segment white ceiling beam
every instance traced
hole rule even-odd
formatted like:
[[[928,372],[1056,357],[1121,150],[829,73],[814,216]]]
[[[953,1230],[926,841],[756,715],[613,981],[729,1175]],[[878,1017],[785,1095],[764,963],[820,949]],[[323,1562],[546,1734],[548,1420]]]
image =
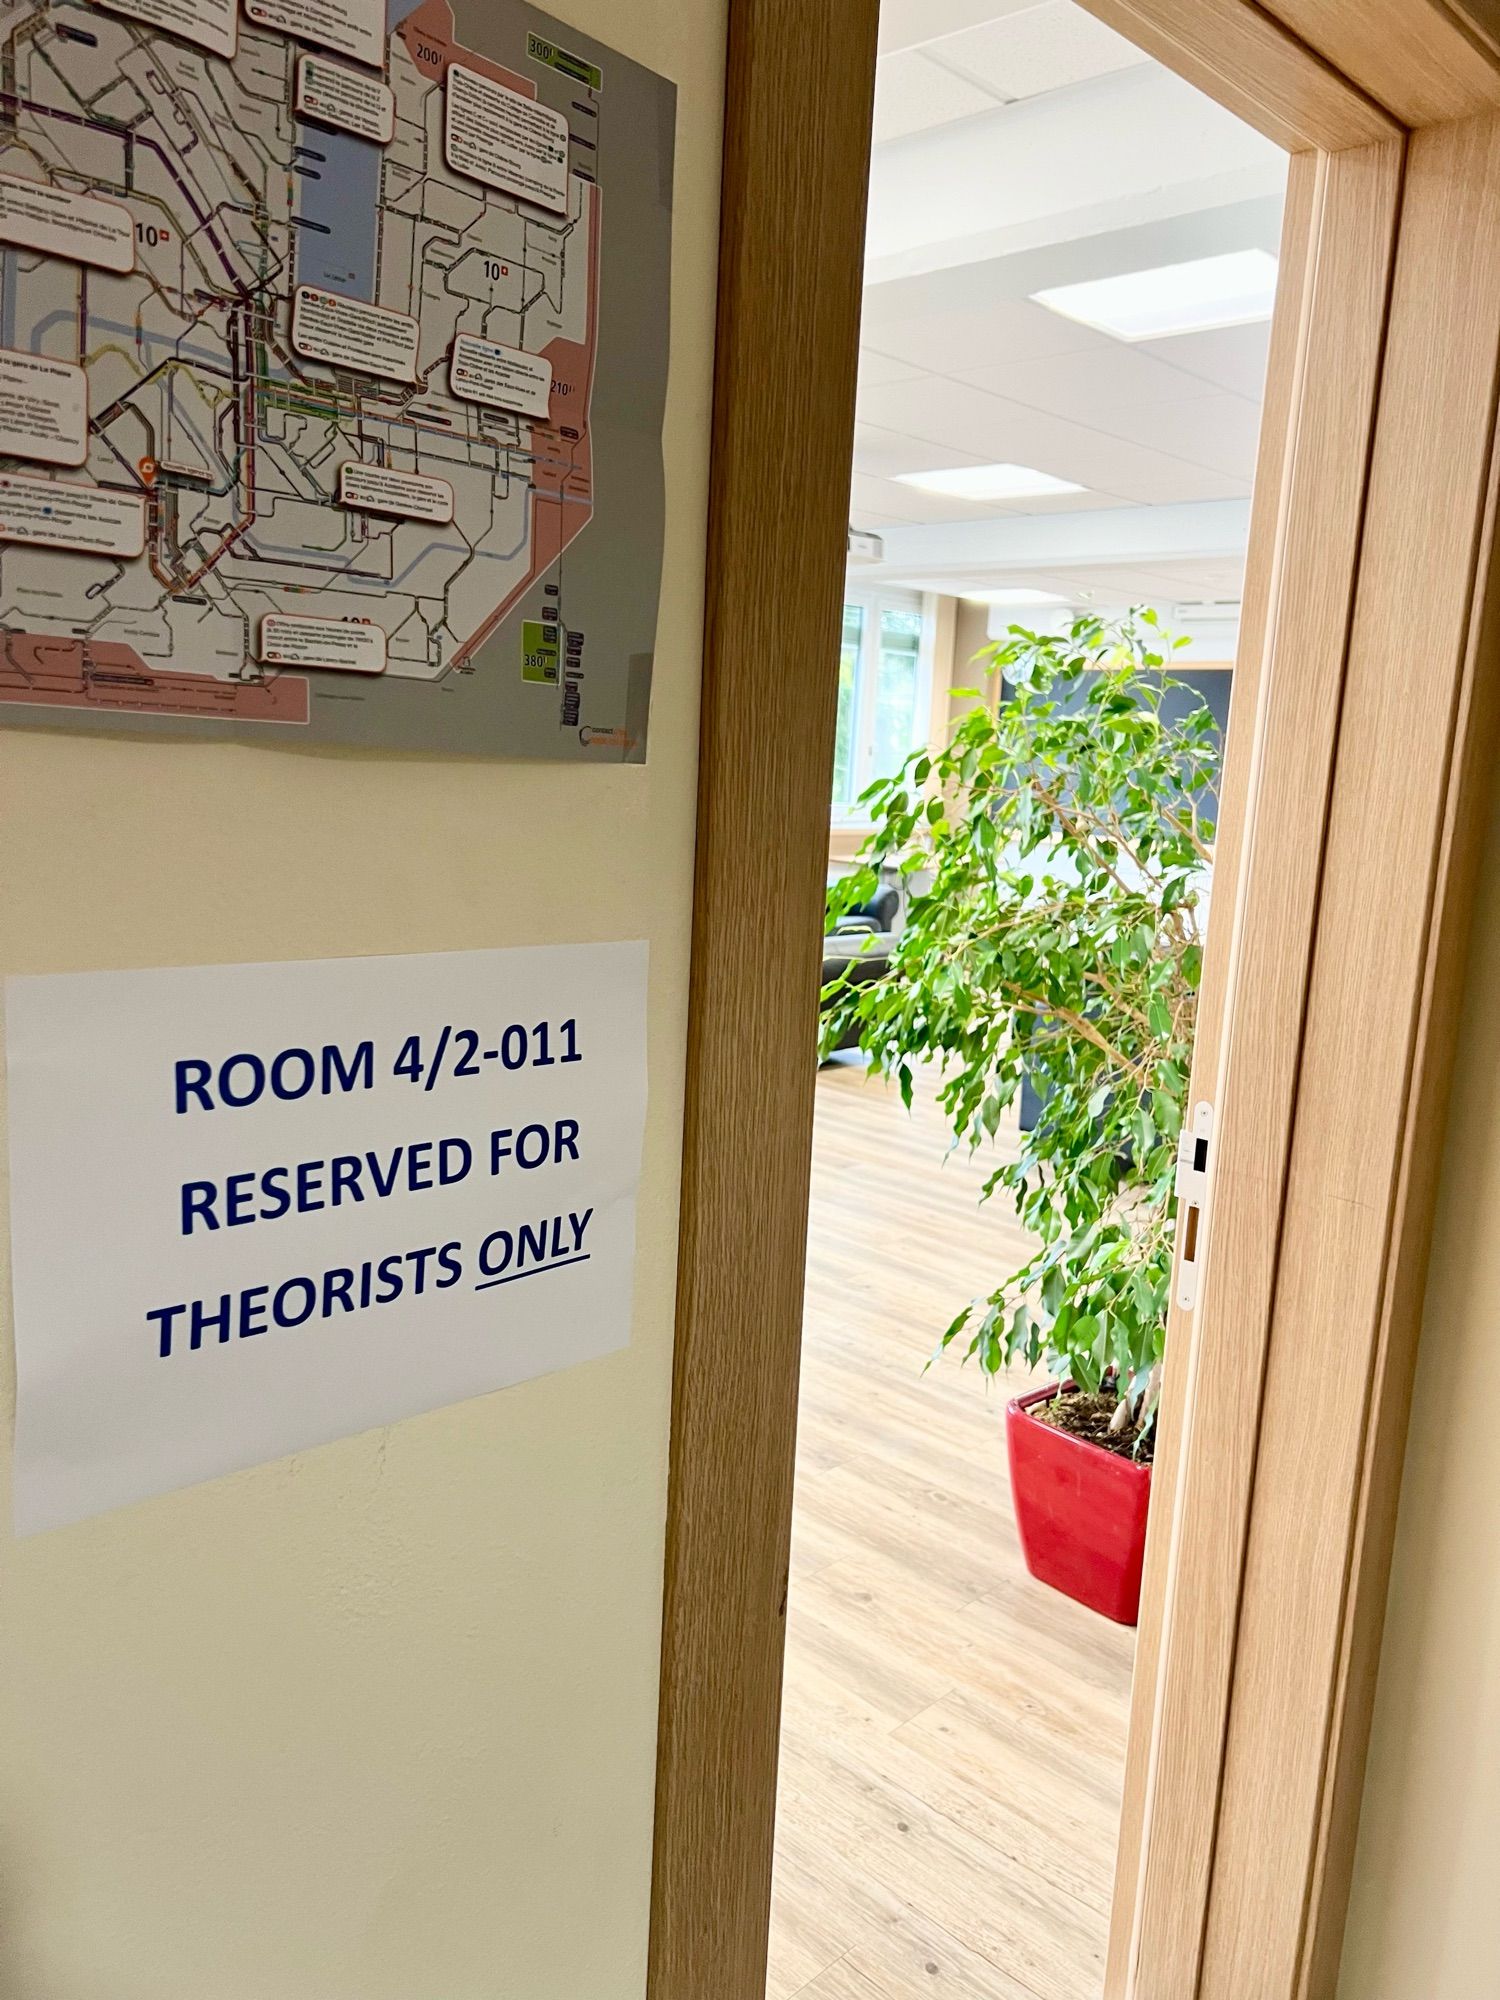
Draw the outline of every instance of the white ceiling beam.
[[[959,586],[976,573],[1021,572],[1142,564],[1165,568],[1180,560],[1242,557],[1248,534],[1249,500],[1232,499],[1131,508],[1105,509],[884,529],[882,561],[861,567],[861,577],[920,580],[926,587],[941,591],[946,583]]]
[[[1068,220],[1073,233],[1033,247],[878,282],[866,282],[863,294],[863,340],[878,349],[881,325],[935,314],[980,311],[1001,301],[1030,299],[1039,290],[1246,249],[1260,248],[1278,254],[1284,198],[1280,184],[1271,193],[1198,207],[1180,207],[1189,195],[1207,200],[1203,182],[1191,189],[1174,190],[1170,199],[1175,212],[1125,225],[1107,203],[1090,211],[1079,209]]]
[[[1267,196],[1280,199],[1287,160],[1280,150],[1168,71],[1145,64],[881,145],[873,155],[865,274],[867,287],[998,258]],[[1205,176],[1200,163],[1210,160],[1215,170]]]

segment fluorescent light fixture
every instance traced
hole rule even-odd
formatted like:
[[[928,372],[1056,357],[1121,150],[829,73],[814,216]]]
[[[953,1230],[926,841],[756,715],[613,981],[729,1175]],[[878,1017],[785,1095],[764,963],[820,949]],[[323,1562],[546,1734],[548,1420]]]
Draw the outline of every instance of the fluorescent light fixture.
[[[1015,587],[963,592],[966,601],[994,607],[1031,607],[1067,603],[1066,597],[1048,591],[1023,587]]]
[[[1137,341],[1250,323],[1268,318],[1272,312],[1278,269],[1276,258],[1257,248],[1040,291],[1032,296],[1034,301],[1064,316],[1126,341]]]
[[[1029,498],[1081,492],[1083,487],[1032,468],[1010,463],[1003,463],[897,475],[899,481],[931,493],[982,502]]]

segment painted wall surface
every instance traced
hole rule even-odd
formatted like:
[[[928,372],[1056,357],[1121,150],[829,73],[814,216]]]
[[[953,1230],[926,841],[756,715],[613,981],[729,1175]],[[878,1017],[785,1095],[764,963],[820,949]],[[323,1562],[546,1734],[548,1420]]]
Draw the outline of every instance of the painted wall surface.
[[[1483,860],[1412,1420],[1339,2000],[1478,2000],[1500,1988],[1500,1636],[1500,1452],[1493,1418],[1500,1355],[1500,919],[1500,798]]]
[[[30,972],[423,951],[640,936],[651,940],[650,1085],[632,1347],[604,1361],[18,1544],[0,1535],[0,2000],[637,2000],[644,1986],[693,834],[725,0],[560,0],[567,19],[679,83],[665,580],[649,762],[642,768],[585,768],[0,733],[0,969]]]

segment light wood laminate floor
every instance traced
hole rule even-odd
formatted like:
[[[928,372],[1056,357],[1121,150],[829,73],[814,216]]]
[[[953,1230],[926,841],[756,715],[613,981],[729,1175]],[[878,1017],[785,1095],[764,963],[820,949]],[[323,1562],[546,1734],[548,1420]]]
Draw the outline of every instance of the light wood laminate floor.
[[[1017,1546],[1005,1470],[1001,1412],[1008,1388],[946,1358],[924,1376],[923,1363],[952,1314],[1024,1252],[1024,1238],[1001,1198],[976,1206],[985,1168],[962,1154],[945,1157],[946,1131],[926,1077],[909,1118],[895,1092],[840,1063],[819,1076],[768,2000],[1099,2000],[1134,1637],[1029,1579]]]

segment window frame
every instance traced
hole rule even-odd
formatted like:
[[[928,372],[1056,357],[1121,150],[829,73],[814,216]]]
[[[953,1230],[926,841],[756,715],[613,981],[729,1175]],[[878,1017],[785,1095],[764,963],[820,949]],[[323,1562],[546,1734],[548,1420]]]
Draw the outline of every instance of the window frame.
[[[849,797],[847,801],[830,800],[830,827],[841,830],[868,828],[872,824],[868,810],[858,805],[859,795],[878,777],[892,774],[875,770],[875,724],[881,651],[881,622],[885,611],[914,613],[921,619],[913,704],[913,734],[908,751],[930,744],[936,625],[934,596],[890,584],[855,582],[852,577],[845,584],[840,640],[841,660],[849,610],[856,607],[864,613],[853,689]]]

